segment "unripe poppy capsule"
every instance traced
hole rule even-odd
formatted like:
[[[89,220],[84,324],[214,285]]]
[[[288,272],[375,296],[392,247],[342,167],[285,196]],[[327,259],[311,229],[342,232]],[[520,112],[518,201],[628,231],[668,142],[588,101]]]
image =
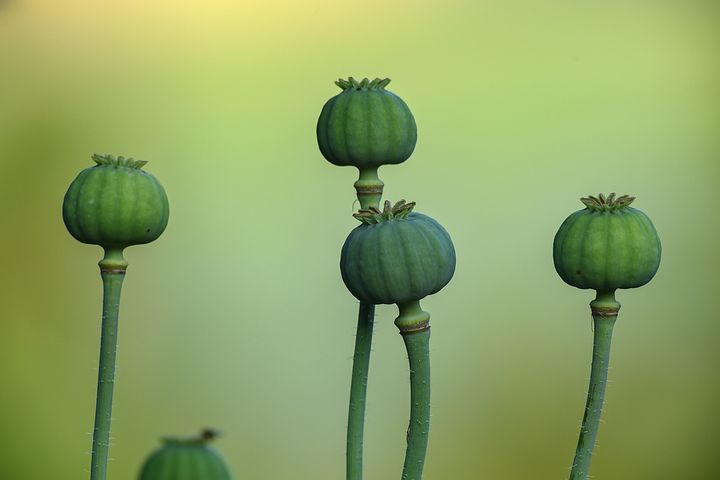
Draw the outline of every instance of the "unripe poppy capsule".
[[[343,91],[326,102],[319,117],[317,127],[317,141],[322,154],[330,162],[339,166],[354,166],[360,169],[376,168],[382,165],[403,163],[414,150],[417,138],[417,131],[414,118],[409,108],[402,99],[384,88],[390,83],[390,79],[377,78],[371,81],[366,78],[358,81],[351,77],[347,80],[341,79],[335,82]]]
[[[350,292],[361,301],[376,304],[401,304],[419,300],[440,290],[449,282],[454,273],[456,261],[454,246],[448,233],[437,221],[423,214],[412,212],[415,203],[397,202],[393,208],[387,200],[383,211],[376,209],[362,210],[354,216],[363,223],[349,234],[342,249],[340,266],[343,279]]]
[[[169,215],[168,199],[162,186],[156,178],[142,169],[147,162],[129,158],[95,154],[92,158],[98,164],[80,172],[71,184],[65,196],[63,204],[63,220],[68,230],[74,238],[83,243],[99,245],[107,249],[122,249],[128,246],[152,242],[162,234],[166,227]]]
[[[581,289],[592,289],[605,292],[642,286],[650,281],[658,270],[661,256],[661,244],[656,231],[650,219],[641,211],[629,206],[635,198],[625,195],[616,198],[614,192],[606,197],[601,194],[597,197],[591,196],[580,199],[587,207],[570,215],[562,224],[555,237],[553,247],[553,255],[556,271],[566,283]]]

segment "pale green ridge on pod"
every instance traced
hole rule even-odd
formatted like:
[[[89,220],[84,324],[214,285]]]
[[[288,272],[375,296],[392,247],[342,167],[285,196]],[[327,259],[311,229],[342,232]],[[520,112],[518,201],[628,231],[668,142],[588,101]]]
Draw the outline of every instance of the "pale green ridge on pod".
[[[231,480],[232,477],[220,453],[207,442],[216,437],[215,431],[207,430],[202,432],[200,436],[186,439],[174,438],[163,438],[164,445],[149,455],[140,471],[139,480]]]
[[[449,234],[437,221],[423,214],[412,212],[415,203],[398,202],[393,208],[387,200],[383,211],[373,208],[362,210],[354,216],[363,223],[351,232],[343,245],[340,264],[342,277],[347,287],[356,298],[364,302],[375,304],[402,304],[419,300],[440,290],[449,282],[454,273],[456,262],[455,250]]]
[[[401,98],[385,89],[390,80],[377,78],[371,81],[366,78],[359,82],[351,77],[347,80],[341,79],[335,83],[344,90],[326,102],[321,111],[316,130],[318,143],[321,152],[328,161],[339,166],[355,166],[361,169],[375,168],[388,164],[398,164],[406,160],[413,152],[417,138],[417,131],[414,118],[409,108]]]
[[[71,184],[64,198],[63,207],[63,219],[68,230],[77,240],[83,243],[100,245],[106,248],[124,248],[128,246],[148,243],[158,238],[166,228],[169,215],[169,206],[166,194],[162,186],[154,176],[142,170],[142,166],[148,162],[120,156],[102,155],[92,155],[97,165],[81,171]]]
[[[583,198],[586,208],[570,215],[561,225],[554,239],[553,256],[556,270],[562,279],[570,285],[583,289],[593,289],[604,292],[639,287],[649,282],[658,270],[661,256],[661,244],[656,231],[650,219],[641,211],[629,206],[634,199],[626,195],[616,198],[614,192],[606,197],[602,194]]]

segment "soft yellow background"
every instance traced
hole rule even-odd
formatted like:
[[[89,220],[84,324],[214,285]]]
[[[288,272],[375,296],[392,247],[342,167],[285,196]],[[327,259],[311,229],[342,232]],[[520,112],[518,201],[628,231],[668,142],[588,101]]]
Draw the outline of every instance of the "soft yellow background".
[[[388,198],[417,200],[419,210],[438,218],[453,236],[459,259],[455,278],[444,291],[422,303],[433,315],[433,423],[425,479],[565,479],[575,445],[589,371],[591,336],[587,293],[564,285],[552,269],[551,239],[564,217],[581,206],[579,196],[602,191],[634,194],[661,234],[665,254],[657,278],[641,289],[618,293],[623,306],[616,331],[606,408],[591,474],[599,480],[706,480],[715,476],[718,446],[718,348],[720,124],[720,4],[712,1],[440,0],[339,2],[335,1],[2,0],[0,12],[0,478],[10,480],[72,480],[87,477],[95,389],[101,288],[97,266],[101,251],[71,239],[59,214],[65,189],[95,152],[131,155],[151,161],[145,168],[163,181],[171,202],[170,225],[158,242],[126,251],[130,265],[123,294],[110,479],[131,479],[161,434],[189,434],[206,425],[226,431],[218,443],[238,479],[338,480],[344,476],[344,429],[357,304],[342,285],[337,264],[341,243],[352,226],[354,170],[333,167],[319,155],[313,129],[322,104],[339,90],[331,83],[338,77],[386,76],[415,113],[419,135],[416,151],[407,163],[380,169]],[[395,307],[378,308],[366,434],[366,479],[381,480],[400,477],[408,410],[408,374],[402,342],[393,325]]]

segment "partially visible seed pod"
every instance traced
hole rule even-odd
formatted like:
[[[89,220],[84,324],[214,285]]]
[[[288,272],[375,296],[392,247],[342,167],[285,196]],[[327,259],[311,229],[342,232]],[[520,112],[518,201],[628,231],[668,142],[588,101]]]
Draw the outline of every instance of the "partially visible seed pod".
[[[122,249],[128,246],[152,242],[162,234],[166,227],[169,215],[168,199],[162,186],[154,176],[141,169],[147,162],[130,158],[95,154],[92,158],[98,164],[80,172],[68,189],[63,202],[63,218],[68,231],[80,242],[99,245],[107,249],[115,248]]]
[[[184,439],[180,438],[166,438],[162,440],[164,444],[147,458],[141,469],[139,480],[231,480],[231,475],[228,468],[219,452],[209,444],[209,441],[216,437],[217,433],[211,430],[205,430],[197,437]]]
[[[325,158],[332,163],[339,166],[354,166],[360,169],[371,169],[388,164],[398,164],[406,160],[414,150],[417,138],[417,132],[414,118],[409,108],[401,98],[385,89],[390,80],[377,78],[371,81],[366,78],[359,82],[351,77],[347,80],[341,79],[335,82],[343,91],[326,102],[321,112],[317,126],[317,138],[320,150]]]
[[[377,209],[362,210],[354,216],[363,222],[349,234],[342,249],[340,266],[343,279],[350,292],[361,301],[376,304],[401,304],[419,300],[442,289],[453,276],[456,262],[454,246],[448,233],[437,221],[423,214],[412,212],[414,203],[399,202],[393,207],[386,201],[383,213]]]
[[[661,244],[656,231],[650,219],[641,211],[629,206],[634,198],[626,195],[616,198],[613,193],[605,197],[602,193],[597,197],[590,196],[580,199],[587,207],[570,215],[561,225],[554,239],[553,254],[556,271],[566,283],[581,289],[594,289],[601,292],[609,292],[619,289],[639,287],[649,282],[658,270],[661,256]]]

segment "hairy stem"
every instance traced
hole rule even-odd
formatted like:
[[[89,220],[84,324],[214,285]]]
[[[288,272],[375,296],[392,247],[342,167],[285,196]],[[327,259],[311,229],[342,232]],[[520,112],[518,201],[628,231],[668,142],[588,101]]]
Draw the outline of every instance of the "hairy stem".
[[[375,310],[375,305],[361,302],[359,308],[358,321],[352,373],[347,432],[346,467],[346,480],[362,480],[364,423],[366,406],[367,386]],[[361,208],[379,207],[384,185],[377,175],[377,168],[366,170],[360,170],[359,180],[354,183]]]
[[[607,382],[612,333],[620,305],[615,299],[614,292],[598,292],[597,297],[591,304],[594,328],[593,356],[591,366],[591,373],[585,410],[576,451],[569,480],[587,480],[593,451],[598,431],[604,399],[604,395]]]
[[[429,325],[430,315],[421,308],[418,300],[405,303],[398,304],[399,314],[395,321],[405,343],[409,360],[411,399],[410,420],[407,432],[407,443],[402,480],[421,480],[429,437],[430,415],[430,370],[429,347],[430,330]]]
[[[122,255],[122,249],[107,249],[104,258],[99,262],[103,284],[103,300],[102,323],[95,420],[92,443],[91,480],[105,480],[107,475],[107,468],[114,382],[117,345],[118,318],[121,290],[127,264]]]
[[[367,389],[367,385],[374,319],[375,305],[361,302],[359,312],[352,375],[348,418],[346,464],[346,476],[348,480],[362,480],[364,423]]]
[[[422,330],[406,332],[401,332],[405,343],[409,359],[411,394],[411,403],[410,420],[407,435],[407,445],[402,476],[402,480],[421,480],[429,437],[430,415],[430,370],[429,347],[430,329],[428,327]]]

